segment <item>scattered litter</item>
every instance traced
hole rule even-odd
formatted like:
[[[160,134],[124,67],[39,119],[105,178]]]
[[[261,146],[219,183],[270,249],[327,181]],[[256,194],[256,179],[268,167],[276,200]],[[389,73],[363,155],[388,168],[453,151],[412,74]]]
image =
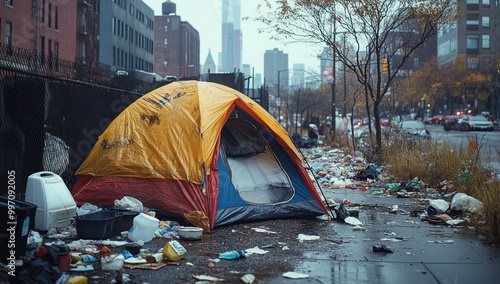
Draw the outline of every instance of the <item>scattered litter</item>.
[[[91,271],[95,269],[94,268],[92,264],[88,264],[90,265],[80,265],[74,268],[71,268],[70,271],[79,272],[87,271]]]
[[[219,254],[219,258],[222,259],[231,260],[238,259],[242,257],[246,257],[246,255],[245,251],[241,251],[234,250],[225,252]]]
[[[450,204],[446,201],[442,199],[434,199],[429,201],[430,206],[429,210],[433,208],[435,211],[434,215],[435,214],[441,214],[447,211],[450,206]],[[430,214],[430,211],[429,212]]]
[[[145,258],[147,262],[152,263],[158,263],[162,261],[163,259],[163,253],[159,252],[161,253],[157,253],[149,255],[145,255],[144,258]]]
[[[402,240],[403,239],[393,238],[383,238],[379,240],[384,241],[397,242],[401,242]]]
[[[454,242],[454,241],[450,239],[451,240],[445,240],[431,241],[427,241],[427,243],[445,244],[453,244]]]
[[[195,265],[194,264],[190,262],[186,262],[186,266],[189,266],[194,267]]]
[[[126,261],[123,262],[130,264],[138,264],[147,263],[147,260],[140,257],[130,257],[124,260]]]
[[[255,276],[252,274],[247,274],[243,275],[240,279],[245,283],[250,284],[254,282],[255,280]]]
[[[310,275],[294,272],[286,272],[281,275],[284,277],[294,279],[302,279],[310,277],[308,276]]]
[[[357,226],[363,226],[363,223],[356,218],[354,217],[348,217],[346,218],[345,218],[344,222],[350,225]]]
[[[115,270],[113,271],[119,270],[123,267],[125,259],[123,255],[121,254],[110,254],[112,255],[103,256],[101,259],[101,264],[102,270]]]
[[[483,206],[483,203],[475,198],[467,195],[468,194],[462,193],[458,193],[453,196],[451,203],[451,210],[462,211],[464,211],[474,213],[478,213],[482,210]]]
[[[246,255],[257,254],[262,254],[260,255],[268,253],[270,251],[268,251],[261,249],[257,246],[256,247],[248,249],[245,250]]]
[[[253,230],[260,233],[265,233],[276,234],[276,232],[270,231],[265,229],[259,228],[252,228],[252,230]]]
[[[319,240],[320,238],[319,236],[311,235],[309,235],[299,234],[297,238],[301,244],[304,240]]]
[[[449,225],[458,225],[466,221],[462,219],[453,219],[451,220],[446,220],[445,222]]]
[[[98,244],[102,244],[103,245],[115,247],[124,246],[129,243],[126,241],[118,241],[104,240],[100,242],[99,241],[94,243]]]
[[[159,262],[161,263],[145,263],[135,264],[125,263],[123,266],[127,268],[137,269],[156,270],[157,270],[166,266],[168,264],[164,262]]]
[[[128,196],[124,196],[122,199],[114,201],[114,205],[116,209],[124,209],[133,211],[138,212],[142,212],[144,208],[142,202],[139,200],[133,197]]]
[[[392,249],[391,249],[384,245],[373,245],[373,252],[389,253],[393,253]]]
[[[217,282],[221,282],[226,281],[223,279],[214,277],[205,275],[193,275],[194,278],[198,280],[207,281]]]
[[[398,212],[399,208],[399,206],[397,205],[393,205],[389,211],[389,213],[394,213],[394,214]]]

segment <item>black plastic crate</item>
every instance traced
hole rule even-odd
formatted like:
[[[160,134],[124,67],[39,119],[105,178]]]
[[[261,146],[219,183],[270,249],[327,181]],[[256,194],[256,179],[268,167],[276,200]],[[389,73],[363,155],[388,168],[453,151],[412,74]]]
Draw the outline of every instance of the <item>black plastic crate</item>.
[[[14,199],[9,199],[5,196],[0,196],[0,219],[2,220],[0,223],[0,262],[5,263],[9,263],[8,258],[11,258],[11,251],[14,251],[15,258],[19,259],[25,256],[27,243],[29,235],[29,231],[34,228],[37,205],[20,200]],[[13,214],[9,214],[9,204],[13,206]],[[16,239],[12,242],[8,242],[14,238]],[[11,215],[13,219],[10,219]]]
[[[102,210],[84,215],[75,216],[76,225],[76,229],[78,237],[82,239],[107,239],[111,238],[120,234],[121,230],[121,215],[115,211],[109,210]]]
[[[121,214],[121,231],[128,231],[133,225],[133,219],[140,213],[131,210],[123,209],[111,208],[106,209],[117,212],[120,216]]]

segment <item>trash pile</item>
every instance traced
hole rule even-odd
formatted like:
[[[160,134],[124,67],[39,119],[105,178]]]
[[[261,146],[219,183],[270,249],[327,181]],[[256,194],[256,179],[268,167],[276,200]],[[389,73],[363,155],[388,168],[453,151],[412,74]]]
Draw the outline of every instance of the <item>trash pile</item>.
[[[420,220],[431,224],[455,226],[466,224],[470,220],[469,213],[480,214],[482,207],[482,202],[466,194],[453,191],[453,183],[446,181],[442,181],[440,189],[430,188],[422,181],[417,178],[403,182],[390,182],[389,178],[382,175],[384,168],[379,168],[373,164],[367,163],[360,152],[345,154],[341,149],[324,150],[320,148],[302,149],[302,151],[310,170],[310,176],[313,181],[317,182],[317,186],[323,189],[346,189],[359,190],[372,195],[390,195],[399,198],[414,198],[420,202],[424,208],[419,208],[405,213],[395,205],[389,213],[401,213],[420,218]],[[324,204],[335,211],[334,217],[339,220],[353,225],[355,230],[361,230],[361,222],[354,220],[359,213],[359,207],[352,208],[349,200],[343,199],[341,200],[324,200]]]

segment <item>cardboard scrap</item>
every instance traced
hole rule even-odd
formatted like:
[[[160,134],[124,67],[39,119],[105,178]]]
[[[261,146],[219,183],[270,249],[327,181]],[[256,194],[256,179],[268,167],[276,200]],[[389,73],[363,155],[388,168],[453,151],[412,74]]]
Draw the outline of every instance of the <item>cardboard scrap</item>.
[[[134,269],[140,269],[153,270],[157,270],[166,266],[167,264],[163,262],[159,262],[161,263],[150,263],[132,264],[126,263],[125,262],[124,267]]]

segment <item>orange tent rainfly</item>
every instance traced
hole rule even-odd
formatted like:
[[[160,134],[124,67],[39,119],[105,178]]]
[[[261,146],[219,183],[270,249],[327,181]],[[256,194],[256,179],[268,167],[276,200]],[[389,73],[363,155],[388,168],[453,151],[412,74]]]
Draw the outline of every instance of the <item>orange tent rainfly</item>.
[[[243,94],[228,87],[216,83],[193,81],[179,81],[163,86],[144,95],[119,114],[101,135],[88,156],[77,171],[78,178],[72,192],[76,201],[112,207],[114,200],[129,196],[137,198],[147,207],[166,212],[181,214],[193,224],[208,230],[216,226],[242,221],[322,215],[328,213],[319,195],[305,169],[300,155],[283,127],[259,105]]]

